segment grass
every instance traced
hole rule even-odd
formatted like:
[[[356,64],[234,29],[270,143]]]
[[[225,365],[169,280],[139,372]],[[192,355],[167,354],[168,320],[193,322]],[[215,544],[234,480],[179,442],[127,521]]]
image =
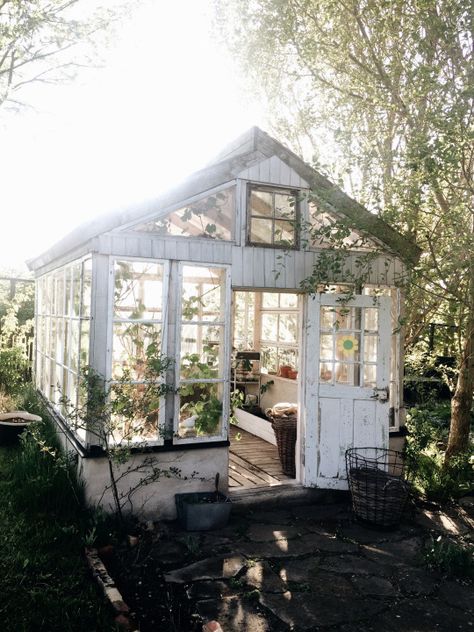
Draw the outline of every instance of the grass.
[[[82,553],[90,523],[90,515],[84,508],[82,487],[75,478],[73,463],[59,451],[50,422],[45,422],[34,428],[33,434],[22,438],[20,446],[0,447],[0,593],[0,629],[30,632],[111,631],[116,629],[107,607],[89,576]],[[45,413],[37,406],[35,412]]]

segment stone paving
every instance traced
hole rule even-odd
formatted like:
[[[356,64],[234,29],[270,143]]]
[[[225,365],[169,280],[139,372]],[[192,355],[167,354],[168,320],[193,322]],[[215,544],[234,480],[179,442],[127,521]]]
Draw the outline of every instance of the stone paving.
[[[340,632],[391,632],[474,631],[474,590],[469,581],[447,579],[437,572],[427,570],[422,564],[421,555],[424,544],[438,534],[469,533],[470,522],[455,514],[446,518],[433,511],[419,513],[416,519],[394,531],[379,531],[354,523],[345,503],[314,505],[267,511],[261,510],[233,516],[228,527],[217,532],[191,533],[175,530],[162,540],[160,547],[168,585],[183,590],[193,608],[205,621],[215,619],[220,623],[224,632],[268,632],[333,630]]]

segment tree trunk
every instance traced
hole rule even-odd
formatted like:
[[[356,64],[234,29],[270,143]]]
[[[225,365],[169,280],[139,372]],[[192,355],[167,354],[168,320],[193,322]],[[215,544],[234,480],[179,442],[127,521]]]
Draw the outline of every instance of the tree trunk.
[[[471,266],[470,285],[470,302],[463,350],[461,358],[459,374],[455,392],[451,405],[451,422],[447,448],[445,456],[445,466],[448,466],[452,457],[468,450],[471,415],[474,393],[474,266]]]

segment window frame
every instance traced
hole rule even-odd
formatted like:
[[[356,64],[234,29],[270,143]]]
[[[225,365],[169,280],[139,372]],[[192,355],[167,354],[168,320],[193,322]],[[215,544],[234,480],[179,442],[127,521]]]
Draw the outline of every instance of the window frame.
[[[150,258],[114,255],[109,258],[109,288],[106,367],[106,381],[109,386],[115,382],[112,376],[114,327],[116,323],[132,322],[147,323],[153,324],[159,322],[161,326],[161,354],[166,357],[168,353],[168,316],[169,294],[170,264],[169,260]],[[114,298],[115,284],[115,264],[118,261],[137,263],[147,263],[155,265],[163,265],[163,286],[162,291],[163,301],[161,322],[157,319],[129,319],[115,318],[115,302]],[[165,437],[159,431],[160,426],[166,432],[166,398],[164,394],[160,399],[160,406],[156,439],[144,438],[140,441],[150,447],[164,445]],[[143,380],[130,380],[130,384],[138,384],[147,383]],[[166,383],[166,374],[158,382]],[[134,442],[131,442],[132,448]]]
[[[301,364],[301,342],[300,337],[301,315],[301,303],[300,294],[296,292],[284,292],[276,290],[271,291],[262,292],[262,302],[258,309],[259,329],[260,331],[258,345],[262,356],[261,363],[262,368],[266,368],[263,358],[265,347],[272,347],[276,349],[277,359],[277,369],[275,374],[269,373],[267,374],[279,376],[280,363],[278,362],[279,350],[295,351],[297,362],[295,368],[298,372]],[[280,316],[286,316],[288,315],[296,316],[296,325],[297,337],[295,343],[282,342],[278,340],[280,328]],[[262,318],[264,314],[277,315],[277,321],[276,340],[270,341],[263,338],[263,333]],[[296,296],[296,308],[280,307],[281,297],[284,294],[291,294]],[[265,293],[270,294],[278,294],[278,307],[263,307],[263,297]]]
[[[175,390],[173,412],[173,445],[201,444],[221,442],[228,439],[228,427],[230,415],[230,379],[231,335],[231,264],[222,264],[185,261],[178,261],[177,297],[182,297],[183,277],[183,270],[185,266],[208,268],[218,268],[225,271],[225,292],[223,320],[211,324],[224,327],[223,378],[203,379],[194,379],[182,380],[187,384],[223,384],[221,433],[212,436],[192,437],[179,437],[180,407],[180,395],[179,390],[182,383],[180,372],[181,348],[182,337],[181,331],[184,324],[209,325],[208,321],[183,321],[182,312],[182,299],[178,300],[176,313],[175,360],[175,375],[174,386]]]
[[[248,182],[247,186],[246,203],[246,246],[255,247],[270,248],[282,250],[300,250],[300,235],[301,215],[301,206],[299,197],[300,191],[297,189]],[[273,194],[272,215],[271,219],[272,223],[272,243],[265,243],[253,242],[251,238],[251,221],[253,217],[259,218],[261,216],[253,216],[251,208],[251,199],[252,191],[260,191]],[[279,193],[294,196],[295,200],[295,212],[294,243],[290,245],[274,243],[275,229],[275,210],[274,195]]]

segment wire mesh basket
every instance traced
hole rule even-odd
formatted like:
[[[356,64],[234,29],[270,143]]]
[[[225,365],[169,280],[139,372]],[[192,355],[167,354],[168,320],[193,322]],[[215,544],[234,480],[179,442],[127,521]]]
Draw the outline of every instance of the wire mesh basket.
[[[406,469],[403,454],[394,450],[370,447],[349,448],[345,453],[347,476],[354,515],[360,520],[367,522],[380,527],[392,527],[398,525],[409,497],[409,485],[405,477]]]
[[[269,416],[275,435],[278,451],[283,473],[288,476],[295,478],[296,474],[295,457],[295,449],[297,434],[297,420],[296,416],[282,417],[273,417]]]

